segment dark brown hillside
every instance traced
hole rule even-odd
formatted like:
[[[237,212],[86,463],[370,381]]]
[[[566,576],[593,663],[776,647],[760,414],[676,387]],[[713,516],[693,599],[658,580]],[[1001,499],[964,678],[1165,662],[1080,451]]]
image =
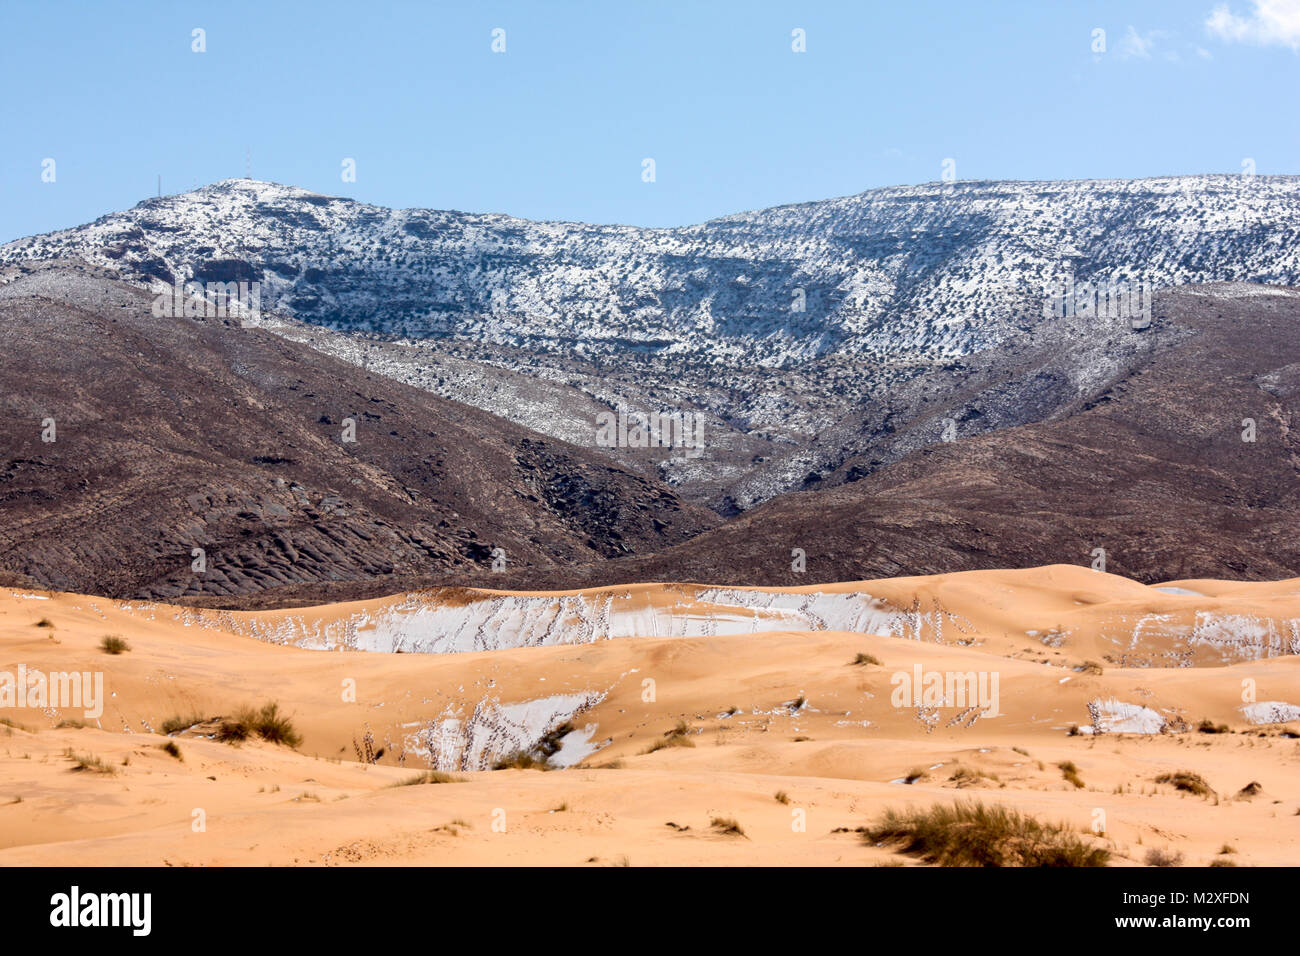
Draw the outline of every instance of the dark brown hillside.
[[[59,589],[137,598],[247,594],[270,588],[490,569],[493,548],[504,548],[508,568],[572,566],[678,543],[719,520],[650,478],[618,469],[596,454],[528,431],[480,410],[449,402],[233,320],[154,318],[150,294],[77,264],[30,265],[0,289],[0,572],[8,579]],[[191,572],[191,548],[206,550],[207,571]],[[346,417],[356,421],[356,444],[340,441]],[[42,420],[55,419],[57,441],[42,442]]]

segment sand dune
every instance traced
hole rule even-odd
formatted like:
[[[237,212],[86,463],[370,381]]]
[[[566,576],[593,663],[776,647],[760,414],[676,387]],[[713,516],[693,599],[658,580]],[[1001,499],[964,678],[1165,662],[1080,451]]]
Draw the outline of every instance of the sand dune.
[[[6,706],[0,763],[0,864],[429,863],[876,863],[892,858],[888,848],[864,846],[854,831],[888,806],[978,796],[1089,830],[1100,819],[1118,865],[1141,863],[1147,848],[1171,846],[1203,864],[1229,843],[1239,864],[1300,863],[1300,741],[1300,579],[1273,583],[1182,581],[1151,587],[1079,567],[1053,566],[1023,571],[973,572],[780,590],[652,583],[579,592],[422,591],[374,601],[267,612],[219,612],[56,593],[0,591],[0,672],[103,672],[102,714],[71,706]],[[215,717],[276,701],[303,737],[297,751],[259,741],[232,746],[210,739]],[[555,770],[490,770],[502,757],[532,749]],[[1213,792],[1197,796],[1154,779],[1180,769],[1197,773]],[[175,736],[182,760],[161,750],[163,723],[179,716],[200,722]],[[394,787],[428,768],[453,773],[458,783]],[[131,650],[109,656],[99,646],[107,633],[125,637]],[[77,769],[69,753],[97,757],[111,773]],[[734,817],[746,835],[716,833],[711,818]],[[1062,761],[1076,764],[1082,788],[1064,779]],[[1197,733],[1202,720],[1229,732]]]

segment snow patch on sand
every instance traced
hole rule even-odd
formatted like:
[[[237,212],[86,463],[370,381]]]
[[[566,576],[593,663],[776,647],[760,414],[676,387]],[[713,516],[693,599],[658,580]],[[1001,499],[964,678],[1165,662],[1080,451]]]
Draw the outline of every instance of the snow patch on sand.
[[[1166,723],[1165,718],[1149,708],[1120,701],[1114,698],[1098,698],[1089,702],[1088,708],[1092,723],[1091,727],[1092,733],[1120,733],[1153,734],[1161,732]]]
[[[593,739],[598,726],[593,723],[572,731],[560,738],[558,751],[551,756],[548,762],[551,766],[563,769],[576,765],[609,744],[611,740],[597,742]]]
[[[469,716],[452,704],[440,718],[430,721],[406,738],[406,750],[424,758],[432,770],[487,771],[496,760],[515,752],[532,750],[543,738],[604,698],[605,692],[558,695],[503,705],[495,698],[485,698],[475,705]],[[589,743],[597,725],[589,724],[580,731],[569,731],[561,740],[560,748],[550,761],[557,766],[571,766],[599,748]]]
[[[1253,724],[1268,724],[1285,723],[1300,720],[1300,706],[1278,701],[1268,701],[1249,704],[1239,708],[1248,721]]]
[[[632,637],[671,638],[830,630],[887,635],[945,643],[944,630],[949,625],[964,633],[974,633],[969,622],[938,607],[924,612],[918,600],[910,610],[895,608],[883,600],[861,592],[800,594],[711,587],[697,590],[681,586],[654,600],[645,593],[631,591],[553,596],[429,591],[410,594],[377,609],[361,609],[348,616],[329,621],[298,612],[268,618],[181,609],[176,616],[182,623],[244,633],[263,641],[311,649],[417,653],[458,653],[540,646],[585,644],[603,640]]]
[[[1222,651],[1229,651],[1244,659],[1259,659],[1300,653],[1300,619],[1279,620],[1269,617],[1201,611],[1197,613],[1189,643],[1211,646]]]

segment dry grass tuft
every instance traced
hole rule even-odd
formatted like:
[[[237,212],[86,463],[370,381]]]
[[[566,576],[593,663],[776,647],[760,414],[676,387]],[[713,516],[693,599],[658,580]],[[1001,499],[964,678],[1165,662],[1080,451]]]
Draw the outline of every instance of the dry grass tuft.
[[[745,832],[742,826],[733,818],[716,816],[711,818],[710,825],[714,830],[722,834],[732,836],[745,836]]]
[[[1166,849],[1152,848],[1146,852],[1145,861],[1146,865],[1154,867],[1177,867],[1182,865],[1183,857],[1181,852]]]
[[[1071,761],[1062,761],[1056,765],[1061,770],[1064,779],[1078,789],[1084,789],[1085,785],[1079,774],[1077,766]]]
[[[663,749],[673,747],[695,747],[695,743],[687,736],[692,733],[693,728],[684,720],[679,719],[676,725],[670,730],[665,732],[663,738],[652,743],[642,754],[651,754]]]
[[[1199,796],[1206,797],[1214,796],[1215,792],[1200,775],[1190,771],[1183,770],[1159,775],[1155,778],[1155,783],[1167,783],[1179,790],[1192,793]]]
[[[459,778],[444,772],[433,770],[419,773],[412,777],[389,784],[390,788],[402,787],[415,785],[459,783],[464,782]]]
[[[276,702],[268,702],[259,709],[243,708],[235,716],[224,719],[216,730],[215,736],[218,741],[226,743],[238,743],[256,736],[268,742],[295,748],[302,743],[301,735],[295,730],[289,717],[280,712]]]
[[[1043,823],[1008,807],[959,802],[955,804],[886,811],[880,823],[864,830],[864,841],[874,844],[898,844],[900,852],[918,856],[928,862],[944,866],[1038,867],[1099,867],[1108,864],[1110,850],[1090,845],[1064,825]]]
[[[105,635],[100,642],[100,646],[103,651],[111,655],[118,655],[130,650],[130,646],[124,637],[117,635]]]
[[[86,771],[108,775],[113,775],[117,772],[115,768],[98,756],[91,754],[76,754],[69,748],[64,752],[64,756],[73,761],[74,766],[70,769],[74,772]]]

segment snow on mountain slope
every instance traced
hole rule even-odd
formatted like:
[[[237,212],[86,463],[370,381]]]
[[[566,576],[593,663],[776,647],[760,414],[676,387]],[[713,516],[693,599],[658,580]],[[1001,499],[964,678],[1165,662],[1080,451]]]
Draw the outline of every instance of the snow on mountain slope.
[[[228,180],[185,194],[152,199],[83,226],[0,246],[0,262],[69,254],[152,278],[255,279],[263,283],[263,305],[329,327],[455,338],[584,356],[655,354],[737,365],[790,365],[825,355],[952,357],[988,347],[1042,314],[1042,302],[1065,276],[1145,279],[1161,286],[1225,280],[1294,284],[1300,280],[1300,177],[1206,175],[1130,181],[966,182],[877,189],[855,196],[744,213],[684,228],[658,229],[545,222],[435,210],[392,210],[251,180]]]
[[[929,441],[946,416],[965,424],[975,413],[968,407],[940,408],[932,399],[970,385],[970,355],[994,385],[1010,376],[1034,394],[1011,394],[960,434],[1033,422],[1107,388],[1158,335],[1081,318],[1047,319],[1045,305],[1068,277],[1103,285],[1124,280],[1162,287],[1214,281],[1300,284],[1300,177],[1207,175],[1126,181],[966,182],[875,189],[855,196],[747,212],[688,227],[660,229],[528,221],[500,215],[380,207],[252,180],[227,180],[189,193],[151,199],[83,226],[0,245],[0,266],[56,256],[86,259],[140,281],[260,281],[262,308],[299,320],[272,330],[349,362],[598,452],[626,467],[651,467],[690,499],[730,515],[838,469],[859,431],[905,434],[917,422]],[[610,409],[691,414],[703,421],[704,447],[694,451],[597,447],[596,417]],[[1026,355],[1054,364],[1049,374],[1027,375]]]

